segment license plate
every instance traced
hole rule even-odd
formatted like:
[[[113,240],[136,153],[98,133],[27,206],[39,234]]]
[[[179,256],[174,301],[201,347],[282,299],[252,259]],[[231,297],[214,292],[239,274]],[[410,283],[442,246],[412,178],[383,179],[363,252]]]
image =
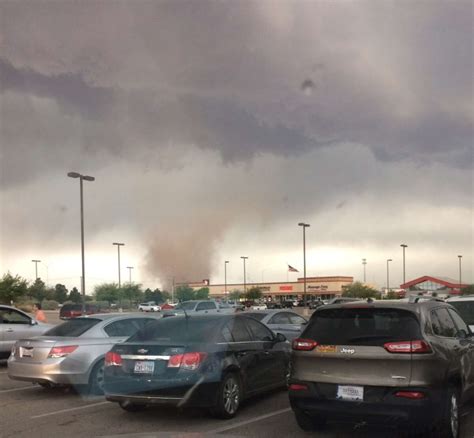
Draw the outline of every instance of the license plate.
[[[364,392],[364,388],[361,386],[350,386],[338,385],[337,398],[344,400],[353,401],[363,401]]]
[[[152,361],[136,361],[134,367],[134,371],[135,373],[144,374],[153,374],[154,370],[155,363]]]
[[[29,357],[29,358],[33,357],[33,348],[25,348],[21,347],[20,352],[20,356],[23,357]]]

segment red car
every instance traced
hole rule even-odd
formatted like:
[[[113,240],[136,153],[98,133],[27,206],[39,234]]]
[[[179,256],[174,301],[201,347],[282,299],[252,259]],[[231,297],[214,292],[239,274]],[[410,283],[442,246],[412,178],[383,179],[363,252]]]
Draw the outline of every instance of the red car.
[[[83,304],[66,304],[61,307],[59,317],[64,320],[75,318],[83,315]],[[99,306],[91,304],[86,304],[85,315],[89,315],[99,313],[103,313],[107,310],[100,309]]]

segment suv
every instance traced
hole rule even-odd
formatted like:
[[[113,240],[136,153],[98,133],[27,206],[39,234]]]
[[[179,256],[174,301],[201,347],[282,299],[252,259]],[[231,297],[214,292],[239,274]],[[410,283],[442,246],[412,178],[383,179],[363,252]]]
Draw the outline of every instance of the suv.
[[[65,304],[61,307],[59,315],[60,319],[65,320],[71,319],[83,315],[83,304]],[[97,314],[103,312],[97,305],[86,304],[86,309],[85,315]]]
[[[139,312],[140,311],[149,312],[157,312],[161,311],[161,307],[153,302],[150,302],[146,303],[140,303],[138,307]]]
[[[469,296],[465,296],[448,298],[446,302],[453,306],[459,313],[467,324],[468,324],[470,328],[474,333],[474,295]]]
[[[378,302],[357,302],[319,307],[314,313],[308,325],[299,337],[293,341],[293,350],[289,383],[289,399],[298,424],[304,430],[313,430],[323,426],[327,419],[354,422],[392,422],[397,425],[426,428],[433,425],[442,437],[459,437],[459,405],[474,396],[474,340],[468,326],[453,307],[444,302],[432,300],[412,303]]]
[[[219,303],[213,300],[192,300],[188,301],[185,301],[179,304],[173,309],[165,311],[163,317],[174,316],[186,314],[194,314],[198,313],[202,314],[215,313],[232,313],[236,312],[236,308],[232,308],[230,305],[223,303]]]

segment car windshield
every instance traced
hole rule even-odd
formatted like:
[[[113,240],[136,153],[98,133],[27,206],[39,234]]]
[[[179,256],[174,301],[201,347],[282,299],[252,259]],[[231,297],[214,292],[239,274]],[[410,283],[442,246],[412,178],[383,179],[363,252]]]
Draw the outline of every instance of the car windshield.
[[[164,318],[148,324],[145,328],[139,331],[126,342],[152,342],[157,343],[162,342],[166,343],[170,342],[177,343],[207,342],[216,339],[220,332],[216,329],[221,325],[220,319],[195,317],[182,317],[181,316]]]
[[[311,320],[307,328],[302,335],[303,338],[309,338],[325,345],[355,345],[382,346],[385,342],[401,340],[416,340],[421,338],[420,328],[416,317],[412,312],[402,309],[380,308],[342,308],[338,309],[325,309],[317,312]]]
[[[465,300],[467,301],[449,301],[449,304],[453,306],[458,312],[466,323],[469,325],[474,325],[474,299],[473,301],[469,301]]]
[[[101,321],[101,319],[93,318],[76,318],[60,324],[49,330],[43,335],[47,336],[70,337],[78,337],[82,335]]]
[[[190,310],[194,310],[194,309],[196,306],[196,302],[182,302],[175,307],[175,309],[179,309],[187,311]]]

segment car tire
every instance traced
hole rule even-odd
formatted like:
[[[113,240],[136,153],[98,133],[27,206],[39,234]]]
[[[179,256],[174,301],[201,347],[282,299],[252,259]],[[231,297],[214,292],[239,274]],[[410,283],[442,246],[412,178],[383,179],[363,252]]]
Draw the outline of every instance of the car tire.
[[[442,432],[437,436],[448,438],[458,438],[459,436],[459,391],[454,387],[450,387],[447,391],[445,401],[445,407],[442,420],[441,418],[440,432]]]
[[[90,374],[89,379],[89,393],[93,395],[102,395],[104,392],[104,360],[101,360],[94,366]]]
[[[234,418],[240,406],[242,398],[242,387],[240,377],[235,373],[226,373],[219,385],[216,405],[211,410],[211,414],[216,417],[224,419]]]
[[[299,427],[304,431],[309,432],[319,430],[324,428],[326,424],[326,420],[320,417],[315,416],[311,416],[299,409],[295,409],[294,412],[296,421]]]
[[[127,402],[119,402],[119,406],[124,410],[127,412],[132,413],[141,412],[147,409],[147,406],[144,404],[139,404]]]

